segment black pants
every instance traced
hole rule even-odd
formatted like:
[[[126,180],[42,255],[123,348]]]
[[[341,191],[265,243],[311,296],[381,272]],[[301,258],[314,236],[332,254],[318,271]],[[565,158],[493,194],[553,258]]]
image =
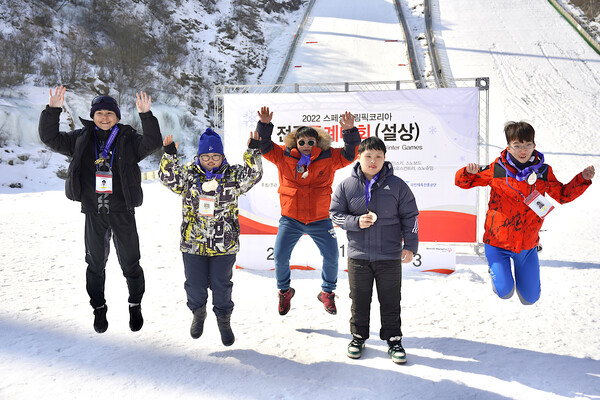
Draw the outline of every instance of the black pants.
[[[113,234],[113,241],[119,262],[127,283],[130,303],[140,303],[142,299],[145,289],[144,273],[139,263],[140,258],[139,241],[135,216],[129,212],[104,214],[92,213],[85,213],[85,240],[87,269],[86,274],[86,286],[92,307],[98,307],[105,304],[104,292],[105,288],[105,268],[110,250],[110,239]]]
[[[365,341],[369,336],[370,309],[374,280],[376,285],[380,307],[381,326],[380,333],[380,339],[385,340],[395,336],[402,336],[401,327],[400,307],[402,270],[401,260],[383,260],[371,262],[363,260],[348,258],[348,275],[350,290],[350,297],[352,301],[350,325],[351,333],[360,335]]]
[[[213,310],[217,317],[228,315],[232,313],[234,306],[232,299],[233,275],[233,267],[237,255],[203,256],[182,252],[186,279],[185,284],[185,288],[187,296],[187,304],[190,310],[194,311],[207,303],[208,295],[208,288],[212,290]]]

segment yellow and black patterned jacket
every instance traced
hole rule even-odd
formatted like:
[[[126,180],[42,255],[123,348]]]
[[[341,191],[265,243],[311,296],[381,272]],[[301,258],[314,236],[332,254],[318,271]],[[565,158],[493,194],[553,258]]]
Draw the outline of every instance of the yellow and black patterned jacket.
[[[215,191],[207,192],[202,191],[202,184],[208,181],[204,170],[194,162],[180,165],[176,154],[164,154],[160,163],[159,176],[163,184],[176,193],[182,195],[182,217],[180,251],[187,253],[205,256],[212,256],[236,254],[239,250],[239,240],[240,230],[238,218],[238,198],[262,179],[262,162],[259,148],[248,148],[243,157],[243,165],[230,165],[224,162],[216,173],[223,176],[217,179],[218,187]],[[211,196],[215,197],[214,216],[207,216],[199,215],[200,197]]]

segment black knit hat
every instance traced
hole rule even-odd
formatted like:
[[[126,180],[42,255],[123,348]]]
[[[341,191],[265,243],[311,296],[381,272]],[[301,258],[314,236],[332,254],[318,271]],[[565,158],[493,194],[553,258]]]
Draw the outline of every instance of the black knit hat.
[[[106,95],[101,95],[103,96],[98,96],[93,99],[91,105],[90,117],[93,118],[96,111],[101,110],[106,110],[113,111],[116,115],[119,120],[121,119],[121,114],[120,110],[118,106],[118,102],[113,97]]]

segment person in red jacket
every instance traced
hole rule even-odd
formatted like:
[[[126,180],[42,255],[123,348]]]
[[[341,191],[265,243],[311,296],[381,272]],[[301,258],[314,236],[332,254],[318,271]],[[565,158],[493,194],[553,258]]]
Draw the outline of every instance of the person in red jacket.
[[[267,106],[258,111],[259,119],[257,130],[261,139],[261,152],[263,157],[277,166],[279,175],[279,188],[281,215],[274,250],[274,256],[279,302],[279,315],[288,314],[291,299],[296,292],[291,286],[290,257],[293,249],[303,234],[309,234],[323,255],[322,280],[321,290],[317,297],[323,304],[327,313],[337,314],[334,291],[337,283],[339,254],[336,236],[329,214],[333,182],[335,171],[352,163],[356,157],[356,149],[361,140],[358,130],[354,125],[354,116],[349,112],[343,113],[340,122],[343,132],[344,148],[331,148],[332,137],[324,130],[314,127],[302,126],[289,133],[284,139],[284,145],[274,144],[271,139],[273,126],[271,122],[273,114]]]
[[[457,171],[454,184],[465,189],[477,186],[490,186],[491,190],[483,240],[494,291],[501,299],[509,299],[516,290],[521,302],[526,305],[531,305],[539,299],[541,290],[537,246],[539,242],[539,234],[544,218],[554,208],[545,197],[546,193],[562,205],[577,198],[591,185],[595,173],[594,166],[588,166],[565,185],[557,180],[551,167],[544,163],[544,155],[535,149],[535,130],[528,122],[509,122],[505,124],[504,130],[508,146],[492,164],[481,169],[476,163],[471,163]],[[514,264],[514,280],[511,266],[511,258]]]

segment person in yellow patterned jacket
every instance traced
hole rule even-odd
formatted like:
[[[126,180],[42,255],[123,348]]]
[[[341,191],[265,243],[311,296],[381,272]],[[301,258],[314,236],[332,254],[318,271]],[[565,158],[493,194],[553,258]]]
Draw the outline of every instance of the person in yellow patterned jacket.
[[[233,268],[239,247],[238,198],[254,186],[262,178],[262,163],[259,148],[258,132],[251,133],[247,149],[243,157],[244,165],[230,165],[224,155],[222,142],[220,136],[209,128],[200,137],[197,156],[194,161],[181,165],[177,159],[177,143],[174,144],[172,135],[167,136],[163,142],[165,152],[160,163],[159,176],[163,184],[176,193],[182,195],[182,219],[180,248],[182,252],[186,279],[185,286],[187,297],[187,305],[194,315],[190,330],[192,338],[197,339],[202,335],[206,313],[209,286],[212,292],[213,310],[216,316],[223,344],[228,347],[236,341],[230,325],[230,319],[234,304],[231,298]]]

